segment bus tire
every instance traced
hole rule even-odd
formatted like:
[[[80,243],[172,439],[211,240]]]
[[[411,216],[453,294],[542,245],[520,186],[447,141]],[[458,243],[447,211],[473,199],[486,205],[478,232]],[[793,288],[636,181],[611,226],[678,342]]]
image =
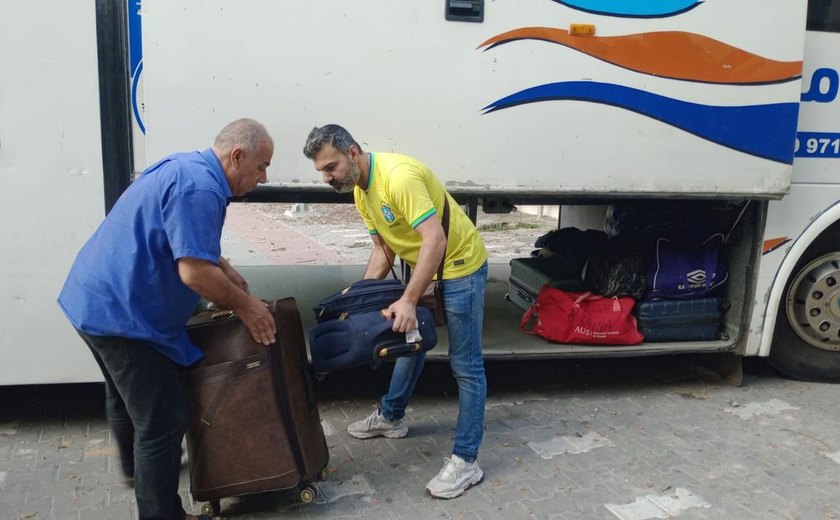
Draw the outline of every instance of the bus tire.
[[[794,379],[827,382],[840,382],[840,232],[840,227],[836,223],[819,236],[807,249],[795,266],[780,299],[769,362],[784,375]]]

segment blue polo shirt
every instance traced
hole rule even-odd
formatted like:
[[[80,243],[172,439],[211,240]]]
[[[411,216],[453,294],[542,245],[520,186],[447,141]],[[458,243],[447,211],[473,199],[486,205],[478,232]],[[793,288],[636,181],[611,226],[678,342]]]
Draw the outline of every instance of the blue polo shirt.
[[[211,149],[200,152],[174,154],[151,166],[125,190],[103,222],[79,252],[58,299],[59,304],[75,328],[91,335],[123,337],[148,341],[159,351],[179,365],[190,365],[203,357],[202,351],[188,339],[185,326],[200,297],[182,282],[178,273],[177,260],[184,257],[198,258],[217,264],[221,253],[220,238],[231,191],[219,161]]]

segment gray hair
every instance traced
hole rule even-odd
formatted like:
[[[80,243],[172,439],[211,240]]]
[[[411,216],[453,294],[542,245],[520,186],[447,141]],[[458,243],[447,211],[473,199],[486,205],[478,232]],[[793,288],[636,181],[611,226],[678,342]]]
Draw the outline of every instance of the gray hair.
[[[336,124],[329,124],[322,127],[316,127],[312,129],[307,138],[303,149],[303,153],[307,158],[312,159],[320,152],[324,145],[330,145],[343,154],[347,155],[351,146],[355,145],[360,151],[363,151],[361,146],[354,139],[350,133],[344,128]]]
[[[213,147],[223,154],[224,154],[238,147],[250,153],[257,151],[264,141],[272,141],[264,125],[255,120],[246,118],[242,118],[234,121],[225,126],[216,137],[214,143]]]

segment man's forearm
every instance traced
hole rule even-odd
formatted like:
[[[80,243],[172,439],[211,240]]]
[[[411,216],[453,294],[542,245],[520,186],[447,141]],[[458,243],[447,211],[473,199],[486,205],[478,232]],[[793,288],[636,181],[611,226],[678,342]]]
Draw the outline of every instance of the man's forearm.
[[[393,261],[387,256],[386,252],[382,246],[374,242],[374,248],[369,259],[366,271],[364,275],[364,279],[381,279],[385,277],[390,269]]]
[[[178,260],[178,271],[183,282],[197,293],[220,306],[234,311],[242,320],[250,332],[255,341],[264,345],[269,345],[275,342],[276,334],[276,322],[264,302],[250,295],[244,290],[237,286],[221,268],[208,261],[195,258],[186,257]]]
[[[221,268],[209,262],[193,259],[180,259],[179,264],[179,273],[183,282],[201,296],[222,308],[231,309],[241,308],[248,302],[249,294],[233,283]]]

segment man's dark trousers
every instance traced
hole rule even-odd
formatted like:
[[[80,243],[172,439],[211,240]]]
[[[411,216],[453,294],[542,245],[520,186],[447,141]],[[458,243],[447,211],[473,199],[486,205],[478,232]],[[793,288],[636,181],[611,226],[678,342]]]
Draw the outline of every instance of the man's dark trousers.
[[[148,342],[112,336],[94,336],[78,331],[90,348],[103,373],[105,381],[107,418],[117,443],[124,475],[134,478],[134,486],[140,520],[184,520],[185,514],[178,492],[182,440],[188,425],[189,411],[182,374],[182,368],[160,353]]]

